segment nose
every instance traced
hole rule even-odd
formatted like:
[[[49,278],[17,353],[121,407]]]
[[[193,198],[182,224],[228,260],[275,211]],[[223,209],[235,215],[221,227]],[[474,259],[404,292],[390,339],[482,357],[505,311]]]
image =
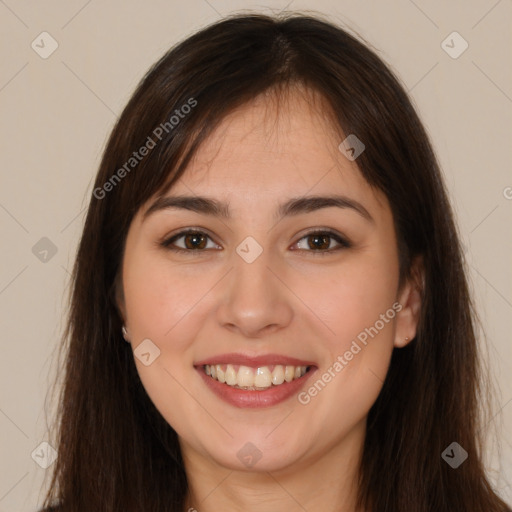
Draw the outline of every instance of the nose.
[[[283,274],[275,265],[271,267],[265,251],[250,264],[234,253],[234,267],[224,279],[221,303],[217,310],[218,320],[221,326],[247,338],[257,338],[270,333],[275,332],[288,326],[293,318],[294,311],[291,302],[293,298],[292,294],[284,284]]]

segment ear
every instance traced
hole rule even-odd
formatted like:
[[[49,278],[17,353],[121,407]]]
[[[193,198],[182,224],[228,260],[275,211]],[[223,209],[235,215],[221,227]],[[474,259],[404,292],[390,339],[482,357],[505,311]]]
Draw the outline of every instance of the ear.
[[[401,288],[398,295],[398,302],[402,307],[397,313],[396,318],[394,347],[401,348],[405,346],[416,336],[421,310],[423,290],[424,290],[424,266],[422,256],[416,256],[412,262],[409,276]]]

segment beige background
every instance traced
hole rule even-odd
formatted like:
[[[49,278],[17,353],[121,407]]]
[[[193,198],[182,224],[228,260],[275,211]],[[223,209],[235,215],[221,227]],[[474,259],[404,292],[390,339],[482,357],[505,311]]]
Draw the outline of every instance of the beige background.
[[[500,393],[493,408],[500,429],[501,456],[493,442],[489,447],[490,475],[503,496],[512,504],[512,350],[510,340],[512,311],[511,222],[512,218],[511,129],[512,108],[511,41],[512,2],[508,0],[434,1],[307,0],[254,2],[238,0],[113,1],[85,0],[34,2],[18,0],[0,0],[1,67],[0,71],[1,151],[0,225],[2,244],[0,274],[1,351],[0,356],[0,511],[35,511],[45,471],[31,459],[31,453],[46,437],[45,398],[55,362],[54,350],[62,329],[68,279],[93,180],[108,133],[143,73],[166,49],[195,30],[231,12],[241,10],[315,9],[361,34],[398,73],[414,101],[436,147],[458,218],[476,301],[488,339],[489,361]],[[440,45],[455,30],[470,44],[456,60],[450,57]],[[45,30],[59,43],[56,51],[44,60],[30,45]],[[42,262],[31,250],[42,237],[50,239],[58,251]]]

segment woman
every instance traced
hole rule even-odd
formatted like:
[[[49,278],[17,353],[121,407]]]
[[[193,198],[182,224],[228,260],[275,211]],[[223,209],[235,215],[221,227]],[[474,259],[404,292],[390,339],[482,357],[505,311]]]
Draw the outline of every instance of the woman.
[[[397,78],[372,51],[343,30],[315,17],[246,15],[228,18],[195,34],[171,50],[148,72],[126,107],[112,133],[97,176],[73,274],[73,294],[67,334],[67,367],[60,408],[59,455],[45,506],[60,505],[61,511],[312,510],[357,512],[510,511],[488,483],[481,457],[479,366],[473,318],[455,225],[436,159],[422,124]]]

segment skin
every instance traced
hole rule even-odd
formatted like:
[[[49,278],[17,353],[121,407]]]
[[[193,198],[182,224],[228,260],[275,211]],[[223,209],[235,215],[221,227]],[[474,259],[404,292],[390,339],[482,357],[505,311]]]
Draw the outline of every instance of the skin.
[[[419,263],[414,263],[412,277],[399,289],[397,241],[391,211],[385,195],[369,186],[356,165],[339,152],[340,134],[325,118],[320,99],[291,90],[286,100],[281,98],[278,111],[269,96],[262,96],[229,115],[202,146],[184,174],[166,195],[206,196],[227,202],[233,215],[229,220],[185,210],[163,209],[143,218],[151,200],[135,215],[126,240],[119,304],[133,349],[148,337],[161,352],[149,367],[134,359],[145,389],[159,411],[178,434],[190,487],[187,505],[203,512],[222,510],[244,511],[313,510],[354,512],[357,474],[365,435],[367,414],[381,390],[394,347],[402,347],[415,336],[420,306],[418,285]],[[318,377],[349,349],[356,336],[377,321],[397,301],[403,307],[307,405],[300,404],[295,396],[275,406],[246,410],[225,403],[208,389],[194,367],[194,362],[222,353],[236,352],[254,355],[277,353],[315,362]],[[373,218],[371,222],[352,209],[331,207],[274,220],[277,205],[292,197],[341,194],[361,203]],[[178,254],[159,244],[188,226],[206,231],[205,248]],[[318,248],[305,234],[314,228],[329,228],[349,240],[351,247],[342,247],[332,238]],[[237,254],[236,247],[250,235],[264,250],[250,265]],[[261,459],[249,470],[236,455],[248,441],[262,453]],[[186,240],[182,237],[173,243],[183,248]],[[306,389],[317,379],[310,378]]]

